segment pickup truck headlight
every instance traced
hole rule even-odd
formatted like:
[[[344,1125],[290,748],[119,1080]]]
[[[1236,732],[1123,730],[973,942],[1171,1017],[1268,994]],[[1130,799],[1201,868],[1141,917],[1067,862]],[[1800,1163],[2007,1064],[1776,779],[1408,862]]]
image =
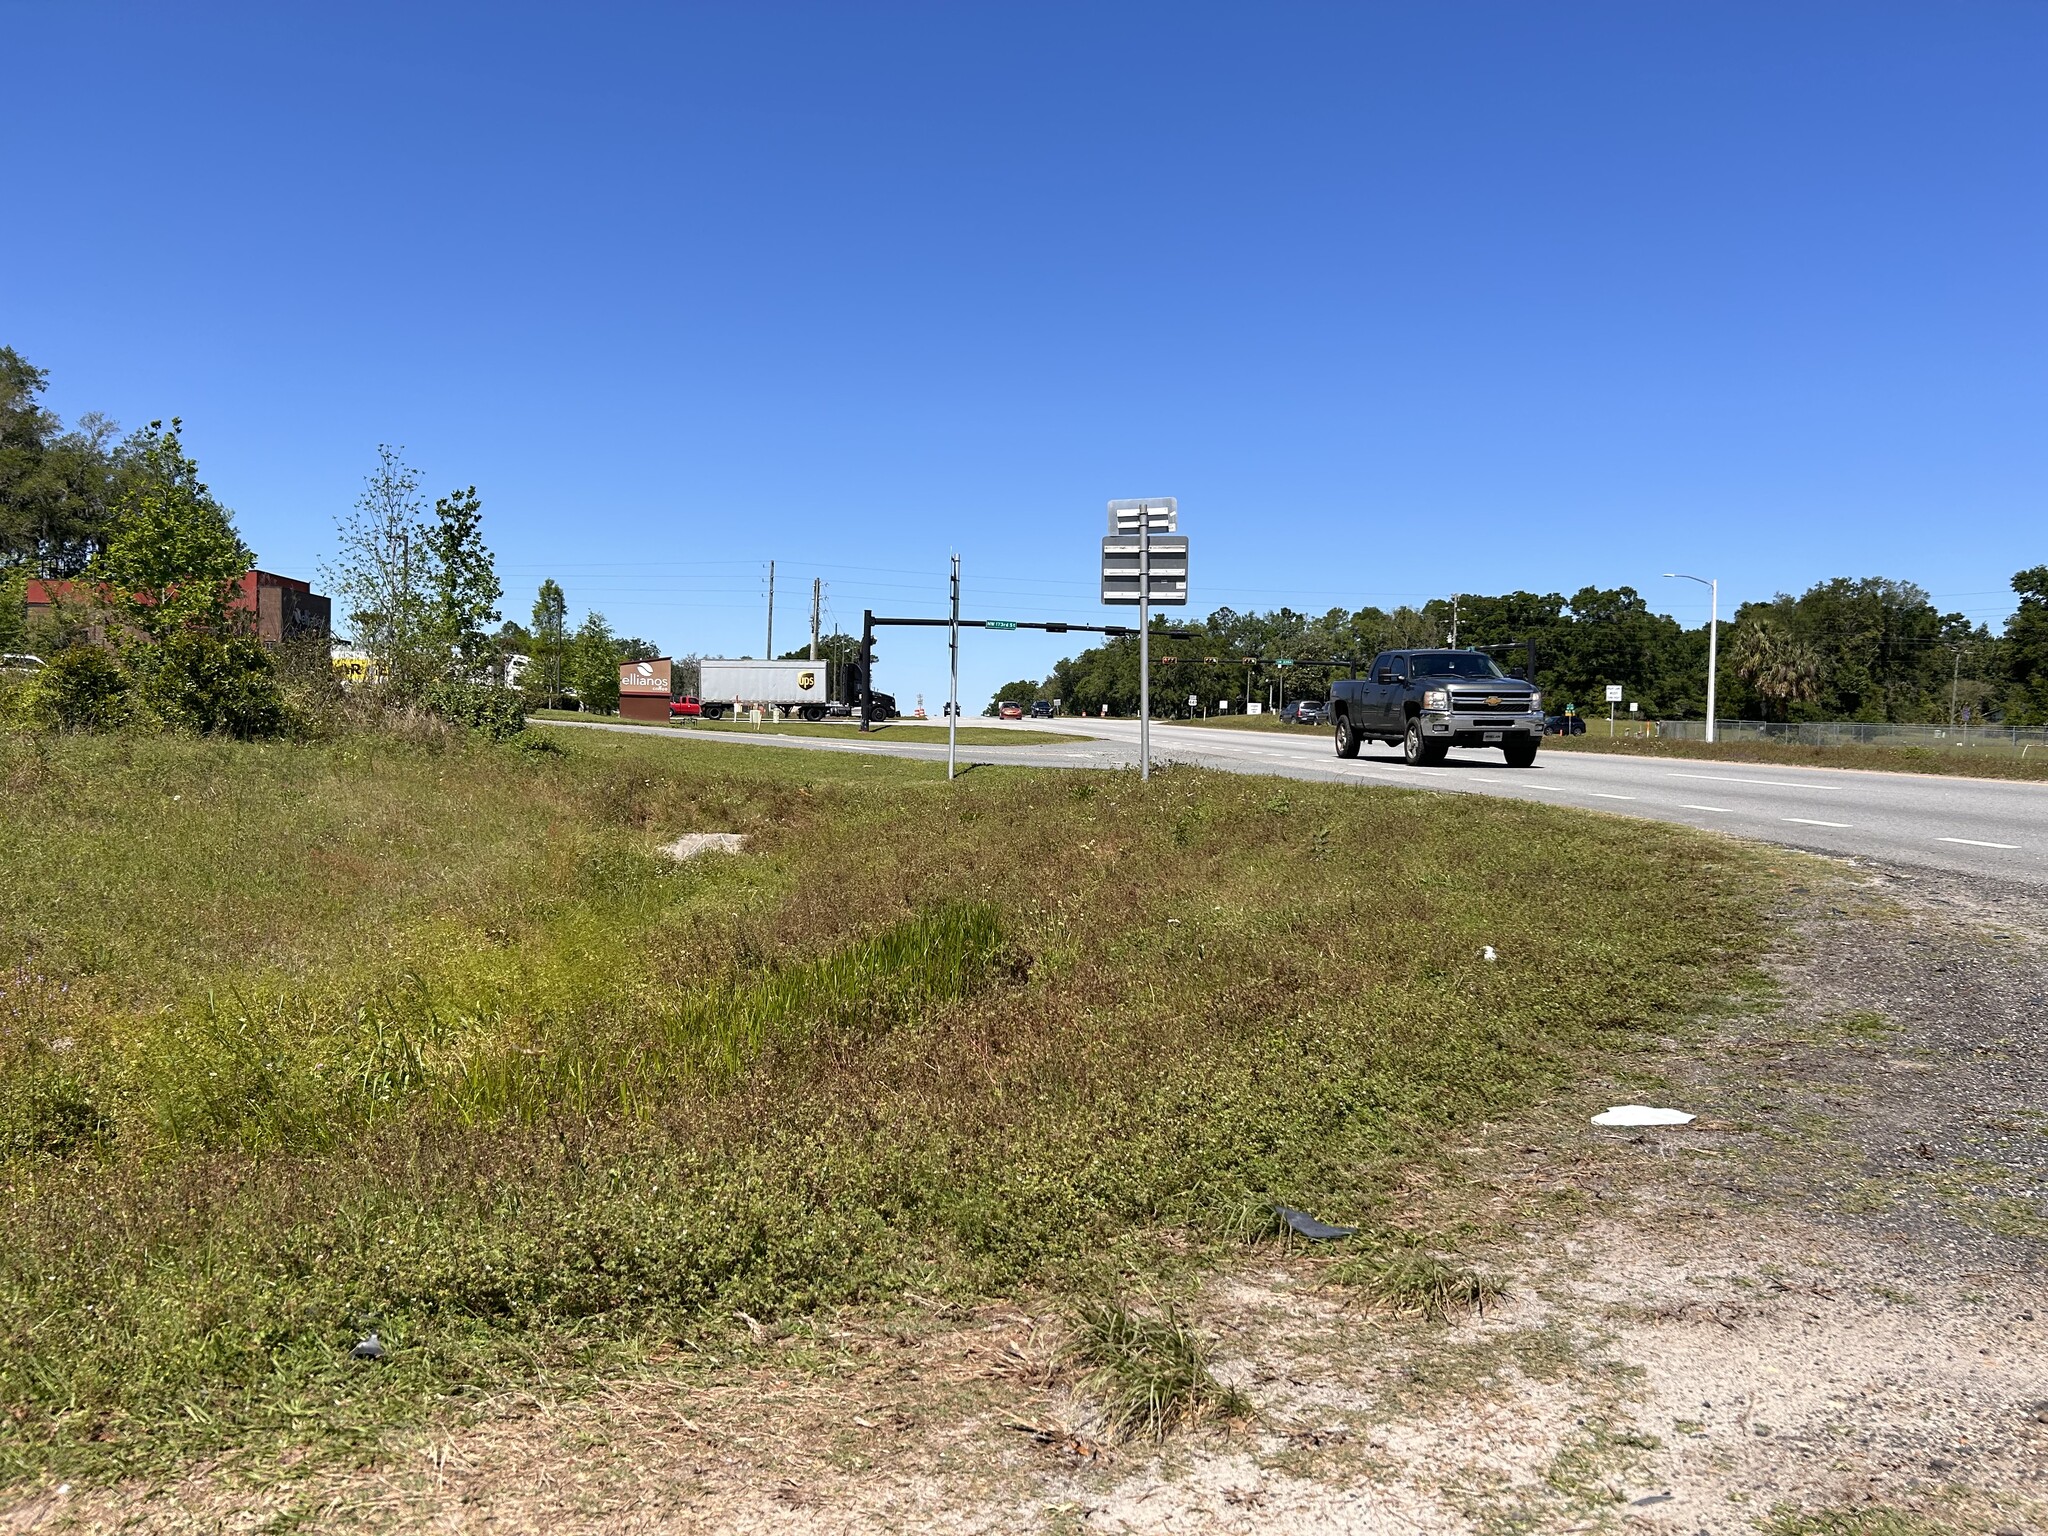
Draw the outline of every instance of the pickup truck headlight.
[[[1443,711],[1449,708],[1448,691],[1444,689],[1431,689],[1424,692],[1422,698],[1422,708],[1431,711]]]
[[[1540,713],[1542,709],[1542,696],[1540,692],[1535,692],[1530,695],[1528,702],[1528,710],[1533,713]]]

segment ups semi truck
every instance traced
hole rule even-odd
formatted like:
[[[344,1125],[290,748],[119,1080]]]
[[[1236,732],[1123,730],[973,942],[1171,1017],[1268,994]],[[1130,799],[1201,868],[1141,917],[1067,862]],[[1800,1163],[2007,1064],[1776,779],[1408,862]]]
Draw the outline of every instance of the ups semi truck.
[[[769,661],[705,659],[699,663],[699,694],[703,717],[716,719],[732,711],[758,706],[777,707],[816,722],[825,719],[831,702],[826,661]]]

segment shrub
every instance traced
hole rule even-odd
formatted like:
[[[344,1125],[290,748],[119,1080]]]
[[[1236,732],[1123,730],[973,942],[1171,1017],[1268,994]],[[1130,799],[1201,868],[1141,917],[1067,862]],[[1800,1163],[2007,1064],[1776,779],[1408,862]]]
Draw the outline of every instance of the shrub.
[[[58,651],[35,676],[27,691],[26,714],[30,724],[46,729],[103,730],[118,727],[130,718],[129,680],[112,656],[98,646],[78,645]]]
[[[138,699],[166,725],[205,734],[222,734],[246,741],[283,735],[289,719],[269,655],[257,641],[239,637],[224,640],[201,632],[180,632],[137,652]]]
[[[1080,1309],[1064,1358],[1082,1371],[1081,1389],[1098,1403],[1106,1433],[1115,1439],[1161,1438],[1176,1425],[1210,1416],[1243,1417],[1251,1410],[1241,1393],[1218,1382],[1209,1369],[1207,1345],[1169,1306],[1161,1317],[1147,1317],[1114,1300],[1091,1303]]]
[[[448,723],[466,727],[495,742],[507,741],[519,735],[525,728],[526,704],[519,692],[507,688],[454,681],[443,681],[430,685],[423,700],[429,712]]]

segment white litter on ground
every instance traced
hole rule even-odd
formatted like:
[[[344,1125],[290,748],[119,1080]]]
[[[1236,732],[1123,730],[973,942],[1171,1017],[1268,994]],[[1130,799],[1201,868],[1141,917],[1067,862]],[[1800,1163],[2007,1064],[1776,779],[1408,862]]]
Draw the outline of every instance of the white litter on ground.
[[[1687,1124],[1694,1120],[1694,1115],[1673,1109],[1639,1105],[1614,1106],[1591,1117],[1591,1124],[1603,1126],[1662,1126]]]
[[[744,834],[730,833],[693,833],[684,835],[662,847],[661,852],[676,860],[685,860],[710,851],[738,852],[743,850],[746,839]]]
[[[1479,954],[1481,959],[1488,962],[1493,962],[1497,960],[1497,954],[1495,950],[1492,946],[1484,946]]]

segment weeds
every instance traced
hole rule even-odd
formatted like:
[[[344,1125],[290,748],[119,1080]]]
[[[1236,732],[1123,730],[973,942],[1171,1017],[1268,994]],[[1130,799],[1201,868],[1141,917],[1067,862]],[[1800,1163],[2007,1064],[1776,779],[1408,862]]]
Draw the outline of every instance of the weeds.
[[[1366,1248],[1339,1261],[1331,1270],[1331,1279],[1359,1290],[1374,1307],[1396,1315],[1417,1317],[1439,1323],[1466,1313],[1480,1313],[1509,1293],[1503,1279],[1450,1263],[1417,1247],[1397,1247],[1385,1249]]]
[[[385,1427],[445,1412],[478,1391],[587,1381],[673,1342],[907,1292],[956,1301],[1033,1286],[1082,1296],[1220,1253],[1274,1190],[1320,1210],[1370,1210],[1447,1136],[1556,1090],[1585,1058],[1738,977],[1761,932],[1755,865],[1726,853],[1702,866],[1691,834],[1522,806],[1303,784],[1284,794],[1330,855],[1306,878],[1295,846],[1271,837],[1270,785],[1179,769],[1138,777],[990,771],[948,784],[932,766],[593,735],[544,755],[352,734],[285,746],[135,737],[0,742],[0,1421],[0,1477],[116,1477],[259,1443],[355,1454]],[[746,833],[748,856],[677,865],[654,850],[699,828]],[[1139,1327],[1131,1346],[1161,1381],[1206,1379]],[[367,1370],[347,1350],[374,1326],[391,1355]],[[1464,964],[1481,942],[1500,946],[1501,965]]]
[[[1171,1429],[1211,1417],[1244,1418],[1252,1411],[1243,1394],[1218,1382],[1209,1368],[1207,1345],[1170,1305],[1159,1316],[1145,1316],[1117,1300],[1087,1303],[1076,1313],[1073,1334],[1063,1352],[1063,1361],[1078,1372],[1080,1390],[1098,1407],[1105,1433],[1116,1441],[1137,1438],[1162,1439]]]
[[[1761,1526],[1767,1536],[1936,1536],[1948,1527],[1908,1512],[1881,1506],[1869,1506],[1865,1508],[1805,1511],[1794,1505],[1777,1505]]]

